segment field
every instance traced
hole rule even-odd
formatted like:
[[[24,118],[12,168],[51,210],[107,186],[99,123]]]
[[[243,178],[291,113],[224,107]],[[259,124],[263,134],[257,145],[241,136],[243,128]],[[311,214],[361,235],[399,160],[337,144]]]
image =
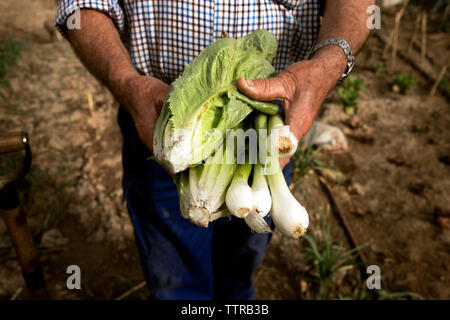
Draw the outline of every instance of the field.
[[[291,240],[275,232],[265,259],[255,275],[256,299],[366,299],[370,298],[403,299],[450,299],[450,79],[443,69],[448,63],[450,36],[441,13],[431,13],[431,8],[410,4],[401,20],[397,55],[386,49],[399,7],[383,10],[382,29],[374,32],[358,57],[353,79],[363,79],[358,99],[341,103],[340,98],[345,92],[332,91],[322,107],[319,120],[342,129],[348,140],[348,150],[309,149],[296,155],[292,189],[311,214],[312,225],[307,239]],[[56,1],[44,0],[30,2],[3,0],[0,7],[0,132],[25,130],[29,133],[33,154],[33,165],[29,174],[18,186],[22,203],[40,253],[49,292],[53,299],[114,299],[131,289],[124,299],[146,299],[149,293],[142,285],[143,279],[131,224],[122,197],[121,137],[116,119],[118,105],[106,89],[89,74],[73,53],[68,42],[60,38],[52,26]],[[4,222],[0,218],[0,299],[23,299],[28,295]],[[369,292],[360,271],[370,265],[380,266],[382,291]],[[82,290],[68,290],[66,267],[73,264],[79,265],[82,271]],[[424,9],[428,11],[426,56],[421,57],[421,28],[417,18]],[[0,157],[0,176],[20,165],[20,155]],[[444,76],[433,96],[429,94],[441,70]],[[406,74],[406,78],[394,80],[398,74]],[[310,252],[311,245],[317,245],[318,251]],[[415,84],[409,88],[408,78]]]

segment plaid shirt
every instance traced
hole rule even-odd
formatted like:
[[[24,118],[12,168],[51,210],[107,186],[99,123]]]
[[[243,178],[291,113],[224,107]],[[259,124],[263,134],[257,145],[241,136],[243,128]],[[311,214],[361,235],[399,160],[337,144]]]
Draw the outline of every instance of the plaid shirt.
[[[221,37],[241,37],[257,29],[265,29],[273,33],[278,40],[279,46],[277,55],[273,63],[278,73],[291,64],[304,58],[308,51],[315,43],[320,26],[321,0],[225,0],[221,1],[163,0],[146,1],[142,0],[60,0],[55,21],[57,27],[63,35],[67,34],[66,20],[76,9],[91,8],[105,13],[111,17],[119,31],[122,39],[129,51],[134,65],[140,73],[156,77],[169,84],[183,72],[185,65],[189,63],[206,47]]]

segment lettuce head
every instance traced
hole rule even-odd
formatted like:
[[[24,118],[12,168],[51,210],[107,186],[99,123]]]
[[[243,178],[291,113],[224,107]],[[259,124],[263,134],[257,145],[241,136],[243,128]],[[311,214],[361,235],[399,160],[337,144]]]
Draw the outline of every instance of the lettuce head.
[[[276,113],[279,108],[275,103],[255,101],[241,94],[236,87],[236,82],[239,77],[252,79],[265,78],[275,75],[275,71],[270,62],[275,57],[277,49],[277,40],[270,32],[263,30],[257,30],[239,39],[227,38],[220,39],[203,50],[190,64],[185,67],[183,74],[172,83],[172,89],[164,103],[163,108],[156,125],[153,144],[156,159],[174,173],[182,171],[189,167],[200,163],[212,154],[224,141],[226,130],[238,126],[255,108],[270,114]]]

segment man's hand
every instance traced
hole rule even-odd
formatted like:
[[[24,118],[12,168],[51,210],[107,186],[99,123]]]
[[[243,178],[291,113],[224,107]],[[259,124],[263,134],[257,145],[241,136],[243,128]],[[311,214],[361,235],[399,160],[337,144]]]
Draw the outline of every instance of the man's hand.
[[[344,72],[346,64],[346,58],[343,53],[339,52],[340,48],[330,46],[322,49],[316,54],[312,60],[298,62],[290,66],[277,76],[273,78],[252,80],[241,78],[237,82],[239,90],[248,96],[256,100],[265,101],[281,100],[285,115],[285,121],[287,125],[290,125],[290,129],[299,141],[304,137],[311,127],[315,117],[320,107],[328,92],[334,87],[342,73]],[[282,168],[289,162],[290,158],[284,158],[279,160]]]
[[[129,111],[135,123],[136,129],[142,142],[153,152],[153,139],[156,123],[164,102],[171,88],[172,87],[155,78],[147,76],[137,76],[130,79],[126,80],[123,86],[121,102],[125,108]]]
[[[250,84],[244,79],[239,79],[238,88],[246,95],[257,100],[269,101],[278,99],[282,101],[287,124],[291,126],[291,130],[300,141],[307,132],[311,126],[320,106],[328,93],[336,84],[338,80],[345,70],[347,62],[346,56],[341,48],[332,44],[317,51],[311,60],[298,62],[290,66],[276,77],[262,80],[253,80]],[[354,54],[358,52],[367,38],[370,31],[367,27],[368,14],[367,10],[369,6],[374,4],[375,0],[335,0],[326,2],[325,9],[317,43],[332,38],[342,38],[348,42]],[[284,158],[280,162],[283,167],[288,163],[289,159]]]

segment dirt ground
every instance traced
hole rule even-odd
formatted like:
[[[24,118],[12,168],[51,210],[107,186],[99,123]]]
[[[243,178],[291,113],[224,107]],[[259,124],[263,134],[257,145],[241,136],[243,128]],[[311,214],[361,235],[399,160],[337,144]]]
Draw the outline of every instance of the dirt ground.
[[[41,0],[31,2],[4,0],[0,3],[0,36],[11,36],[21,44],[21,54],[16,66],[6,77],[7,83],[0,84],[0,91],[7,99],[0,98],[0,131],[26,130],[30,136],[33,153],[33,167],[26,179],[18,185],[21,198],[40,253],[50,295],[56,299],[114,299],[143,281],[131,223],[121,197],[121,136],[116,121],[117,105],[107,90],[91,76],[77,59],[66,41],[58,38],[52,26],[55,9],[55,0]],[[346,177],[342,182],[326,177],[332,195],[347,219],[359,244],[367,244],[364,250],[365,263],[381,266],[382,289],[391,292],[407,291],[416,293],[427,299],[450,299],[450,227],[446,215],[450,215],[450,111],[448,98],[439,92],[433,96],[429,95],[433,82],[405,59],[399,58],[394,68],[390,57],[382,56],[385,44],[376,36],[372,36],[357,59],[358,66],[354,73],[366,83],[359,100],[361,105],[356,115],[348,116],[337,102],[336,91],[330,94],[321,111],[320,120],[338,127],[346,134],[349,146],[347,151],[317,150],[317,156]],[[265,259],[255,275],[256,299],[317,299],[318,287],[312,274],[314,267],[303,250],[307,245],[307,240],[293,241],[275,232]],[[0,218],[0,299],[23,299],[27,296],[19,266],[14,257],[5,225]],[[323,191],[317,171],[311,170],[305,177],[294,176],[291,188],[311,214],[312,233],[318,233],[319,212],[326,212],[330,206],[330,197]],[[433,72],[439,73],[440,67],[448,63],[450,37],[437,27],[438,23],[430,17],[428,33],[428,59],[433,61]],[[337,274],[330,289],[330,298],[354,297],[355,289],[365,285],[357,279],[355,268],[349,268]],[[392,92],[392,76],[401,71],[412,75],[416,86],[406,95]],[[399,51],[407,48],[417,12],[413,8],[406,12],[400,32]],[[82,271],[82,290],[69,291],[66,287],[66,267],[73,264],[79,265]],[[329,210],[333,233],[338,241],[348,248],[349,244],[333,210]],[[382,29],[376,32],[387,38],[392,28],[395,10],[384,12]],[[148,297],[147,289],[142,288],[129,295],[127,299],[144,299]],[[374,73],[369,66],[379,62],[385,62],[387,71]],[[2,159],[3,170],[9,170],[17,165],[17,161]],[[420,44],[420,34],[415,41]]]

